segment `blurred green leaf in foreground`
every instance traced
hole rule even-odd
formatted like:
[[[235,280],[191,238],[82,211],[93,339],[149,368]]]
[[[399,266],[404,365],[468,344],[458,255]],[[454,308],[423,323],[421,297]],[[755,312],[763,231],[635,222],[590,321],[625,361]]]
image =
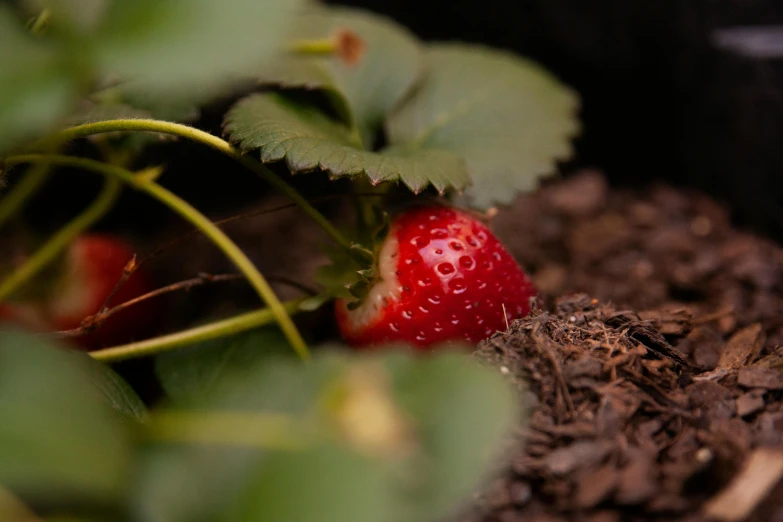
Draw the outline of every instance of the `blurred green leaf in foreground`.
[[[34,21],[26,26],[22,17],[8,6],[0,4],[0,151],[51,130],[65,121],[81,97],[93,96],[102,103],[130,103],[162,117],[171,118],[189,113],[194,105],[230,90],[240,82],[255,78],[271,57],[286,45],[289,25],[304,3],[300,0],[27,0],[24,4]]]
[[[483,485],[515,427],[524,419],[524,410],[513,387],[499,372],[472,361],[465,351],[444,348],[424,357],[400,345],[397,350],[357,355],[337,346],[323,347],[313,361],[306,364],[274,352],[275,337],[251,332],[243,339],[227,339],[227,352],[214,342],[192,351],[195,363],[187,363],[187,349],[178,356],[179,364],[197,369],[206,349],[217,350],[231,368],[220,372],[188,372],[187,385],[177,388],[177,400],[147,413],[133,391],[115,374],[83,353],[64,350],[35,336],[0,329],[0,480],[6,494],[2,510],[63,506],[63,514],[80,515],[80,510],[109,509],[135,520],[216,521],[278,520],[305,522],[317,518],[322,522],[425,522],[451,515]],[[259,342],[256,358],[249,351],[254,342]]]
[[[130,430],[119,410],[112,407],[112,402],[119,404],[138,403],[134,393],[125,387],[122,400],[114,395],[119,377],[114,375],[114,391],[105,385],[109,369],[98,369],[86,354],[64,351],[34,336],[16,332],[0,331],[0,464],[0,484],[18,496],[45,499],[51,504],[81,502],[109,502],[121,497],[126,487],[132,454]]]
[[[171,364],[159,365],[158,372],[176,394],[177,403],[153,414],[151,426],[157,441],[143,459],[141,478],[134,494],[136,511],[143,517],[174,522],[190,520],[263,520],[310,521],[392,521],[408,522],[437,520],[455,511],[483,482],[494,460],[502,451],[511,431],[523,418],[523,409],[510,385],[495,371],[472,362],[465,351],[443,350],[427,358],[402,350],[356,355],[334,349],[322,349],[311,363],[303,364],[289,357],[273,355],[272,337],[250,333],[239,339],[228,339],[225,348],[214,342],[195,350],[181,349],[176,360],[186,373],[175,375]],[[189,371],[204,362],[207,348],[215,351],[229,365],[222,373]],[[255,361],[249,349],[252,338],[260,341]],[[205,384],[197,385],[199,374]]]

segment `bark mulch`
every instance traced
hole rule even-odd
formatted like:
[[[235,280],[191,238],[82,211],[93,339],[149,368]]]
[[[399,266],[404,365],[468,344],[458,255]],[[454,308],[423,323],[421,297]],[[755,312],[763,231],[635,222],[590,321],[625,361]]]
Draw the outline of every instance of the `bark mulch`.
[[[543,294],[542,307],[479,345],[477,356],[494,364],[525,386],[530,422],[517,453],[509,452],[505,474],[481,497],[465,520],[551,522],[571,520],[610,522],[625,520],[668,520],[783,521],[783,323],[783,251],[775,244],[732,227],[723,207],[703,196],[657,185],[646,190],[609,190],[600,174],[589,173],[543,188],[497,218],[494,227],[535,279]]]

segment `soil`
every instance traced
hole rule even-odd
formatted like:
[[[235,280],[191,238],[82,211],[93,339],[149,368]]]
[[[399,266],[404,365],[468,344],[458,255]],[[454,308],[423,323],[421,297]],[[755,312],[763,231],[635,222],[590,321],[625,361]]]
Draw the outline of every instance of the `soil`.
[[[524,386],[530,413],[523,444],[507,455],[504,475],[478,500],[464,521],[519,521],[722,520],[783,521],[783,331],[783,251],[773,243],[734,228],[722,207],[703,195],[675,190],[662,185],[640,190],[609,189],[601,174],[586,172],[568,180],[551,184],[496,217],[494,228],[535,279],[543,295],[541,308],[479,345],[476,356],[493,363]]]

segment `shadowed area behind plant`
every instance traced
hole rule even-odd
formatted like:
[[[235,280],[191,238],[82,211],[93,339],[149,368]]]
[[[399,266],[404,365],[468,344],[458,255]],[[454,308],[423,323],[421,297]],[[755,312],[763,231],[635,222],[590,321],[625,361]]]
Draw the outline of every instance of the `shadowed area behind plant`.
[[[483,2],[468,0],[419,2],[415,0],[330,0],[334,3],[357,5],[388,14],[425,39],[462,39],[507,48],[539,61],[579,91],[583,99],[584,134],[577,142],[578,164],[602,168],[613,182],[636,185],[654,179],[697,187],[728,202],[740,221],[783,240],[783,147],[783,60],[743,57],[715,47],[712,42],[713,30],[736,25],[779,24],[783,21],[783,6],[774,0],[741,1],[729,0],[662,1],[570,0],[491,0]]]

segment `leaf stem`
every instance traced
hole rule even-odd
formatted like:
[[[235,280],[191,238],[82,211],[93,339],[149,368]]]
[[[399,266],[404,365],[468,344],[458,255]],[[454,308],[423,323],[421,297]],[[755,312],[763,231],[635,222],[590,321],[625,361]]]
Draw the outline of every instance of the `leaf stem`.
[[[297,54],[321,56],[326,55],[326,56],[334,54],[339,50],[339,41],[333,37],[327,37],[329,38],[307,39],[294,40],[289,46],[289,50],[293,53]]]
[[[23,208],[27,202],[47,180],[51,169],[51,165],[47,163],[40,163],[31,166],[23,175],[21,180],[0,201],[0,228]],[[57,154],[63,144],[57,138],[53,138],[47,141],[48,145],[40,152],[48,154]],[[0,165],[4,162],[0,159]],[[48,12],[48,8],[43,11]]]
[[[44,8],[41,12],[35,19],[30,28],[30,32],[34,34],[39,34],[46,26],[51,16],[51,12],[49,8]]]
[[[22,177],[22,178],[0,201],[0,228],[21,209],[31,196],[35,194],[37,191],[48,178],[50,165],[43,163],[32,166]]]
[[[81,232],[88,228],[104,216],[111,208],[120,192],[121,186],[120,181],[114,178],[107,178],[103,188],[91,205],[56,233],[27,260],[0,283],[0,303],[7,298],[38,273],[58,256]]]
[[[308,438],[304,435],[306,431],[299,420],[287,414],[246,411],[215,411],[203,410],[191,411],[170,409],[172,410],[160,410],[153,414],[145,425],[148,437],[157,441],[247,447],[261,449],[293,451],[299,450],[307,446],[309,442]]]
[[[304,359],[309,359],[310,355],[307,346],[287,312],[265,279],[242,250],[218,227],[191,205],[176,195],[155,182],[146,176],[140,178],[127,169],[89,159],[58,155],[27,154],[23,155],[11,156],[5,159],[6,164],[35,163],[44,162],[56,165],[86,169],[111,177],[116,178],[147,194],[162,203],[203,232],[234,264],[239,271],[243,274],[269,308],[292,347]]]
[[[265,308],[239,315],[231,318],[213,322],[186,330],[146,340],[90,352],[91,356],[95,359],[107,363],[111,363],[128,359],[152,355],[172,350],[189,345],[239,333],[274,322],[275,316],[269,308]],[[309,298],[301,298],[283,303],[283,306],[288,314],[294,314],[301,310],[300,305]]]
[[[299,193],[263,164],[244,155],[226,141],[216,136],[187,125],[151,119],[117,119],[79,125],[63,130],[50,139],[68,141],[97,134],[124,131],[140,131],[174,135],[200,143],[209,147],[230,157],[255,173],[275,188],[287,196],[295,203],[329,235],[335,242],[347,251],[351,253],[351,242],[347,239],[319,212],[303,197]],[[36,150],[45,145],[47,140],[33,144],[32,148]]]

